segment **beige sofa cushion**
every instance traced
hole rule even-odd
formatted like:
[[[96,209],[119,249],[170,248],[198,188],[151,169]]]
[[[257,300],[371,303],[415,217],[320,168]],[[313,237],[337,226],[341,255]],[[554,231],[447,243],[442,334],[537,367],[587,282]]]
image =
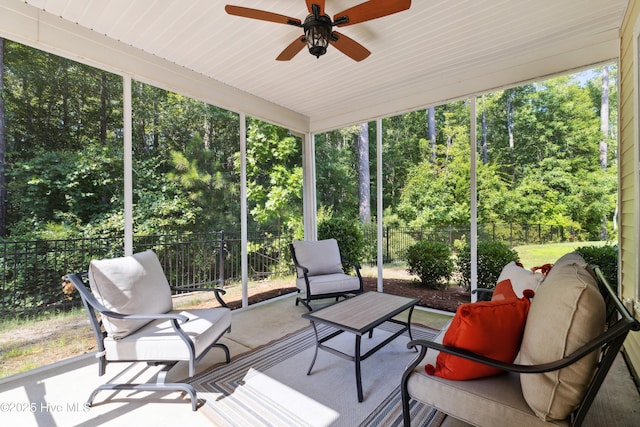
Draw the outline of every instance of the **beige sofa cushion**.
[[[430,376],[425,373],[423,364],[419,364],[415,369],[408,381],[408,391],[411,397],[428,405],[436,407],[441,411],[450,414],[457,419],[475,426],[506,426],[529,427],[538,426],[542,427],[557,426],[569,426],[568,421],[561,421],[551,424],[542,420],[534,414],[522,396],[519,378],[518,374],[506,374],[465,381],[448,380],[435,376]]]
[[[578,254],[572,253],[558,260],[538,289],[531,304],[521,346],[519,360],[520,364],[540,364],[561,359],[603,332],[605,321],[605,305],[594,278],[583,259]],[[564,420],[575,410],[585,393],[594,371],[599,354],[595,352],[575,363],[558,371],[541,374],[521,374],[521,384],[523,396],[536,415],[543,420]]]
[[[561,267],[568,264],[574,264],[578,266],[587,269],[588,265],[582,256],[576,252],[571,252],[564,255],[557,260],[553,265],[553,267]]]
[[[344,273],[340,256],[339,248],[336,239],[328,239],[316,241],[293,241],[293,246],[298,264],[308,269],[308,275],[312,276],[339,273]],[[303,277],[303,273],[299,268],[298,277]]]
[[[108,310],[123,314],[155,314],[166,313],[172,309],[171,290],[160,263],[154,251],[148,250],[131,256],[91,261],[88,272],[91,289],[97,300],[105,306]],[[104,327],[111,339],[122,339],[150,322],[146,320],[130,320],[109,318],[104,315],[103,320]]]

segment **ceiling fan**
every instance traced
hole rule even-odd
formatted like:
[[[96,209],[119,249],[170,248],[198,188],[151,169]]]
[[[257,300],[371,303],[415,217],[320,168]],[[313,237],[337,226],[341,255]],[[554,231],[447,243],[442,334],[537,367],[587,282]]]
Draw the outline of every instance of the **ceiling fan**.
[[[305,18],[304,22],[298,19],[266,11],[238,6],[226,5],[225,9],[228,14],[243,17],[284,24],[303,28],[304,35],[299,37],[283,50],[276,59],[280,61],[289,61],[307,45],[310,53],[318,58],[326,53],[327,46],[330,44],[343,53],[356,61],[361,61],[368,57],[371,52],[359,43],[341,33],[332,30],[333,26],[341,27],[356,24],[396,13],[410,8],[411,0],[370,0],[345,10],[333,16],[333,21],[325,12],[325,0],[306,0],[307,7],[310,14]]]

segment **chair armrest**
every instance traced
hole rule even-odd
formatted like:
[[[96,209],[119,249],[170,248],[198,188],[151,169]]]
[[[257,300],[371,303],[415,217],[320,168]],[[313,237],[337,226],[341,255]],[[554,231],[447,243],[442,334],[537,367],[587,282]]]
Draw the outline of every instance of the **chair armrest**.
[[[226,294],[226,290],[219,288],[203,288],[195,286],[169,286],[174,291],[181,291],[194,292],[205,291],[209,292],[213,291],[216,299],[222,307],[228,308],[227,303],[223,300],[221,296]]]
[[[88,277],[88,272],[82,272],[80,273],[65,275],[64,280],[71,282],[81,295],[82,299],[88,303],[92,308],[96,310],[102,314],[111,315],[119,315],[118,313],[112,312],[105,307],[97,300],[89,289],[84,283],[82,279]]]
[[[492,294],[494,293],[494,289],[482,288],[476,288],[471,291],[472,294]]]
[[[296,267],[302,269],[303,273],[305,276],[308,275],[309,271],[310,270],[306,267],[302,265],[296,263]]]
[[[177,320],[182,323],[186,323],[189,319],[185,316],[180,314],[174,313],[143,314],[123,314],[110,311],[101,312],[102,315],[118,319],[135,320]]]
[[[477,300],[480,301],[490,301],[494,292],[494,289],[482,288],[476,288],[471,291],[471,294],[477,294],[478,296]]]
[[[351,262],[345,259],[341,256],[341,262],[346,265],[350,265],[356,268],[356,270],[360,270],[361,269],[361,265],[360,264],[355,262]]]

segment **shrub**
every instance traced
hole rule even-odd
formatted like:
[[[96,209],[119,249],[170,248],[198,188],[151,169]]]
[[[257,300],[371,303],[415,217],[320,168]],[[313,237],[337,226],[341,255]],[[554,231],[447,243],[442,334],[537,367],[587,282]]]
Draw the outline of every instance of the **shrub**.
[[[448,246],[442,243],[426,241],[420,241],[408,247],[406,256],[408,265],[407,269],[409,273],[417,275],[420,279],[422,285],[428,288],[438,289],[447,286],[454,269],[454,265],[451,256],[451,252]]]
[[[510,249],[508,245],[502,242],[488,241],[478,242],[477,249],[478,256],[477,265],[478,281],[477,286],[481,288],[493,289],[502,270],[505,265],[513,261],[519,261],[519,257],[516,251]],[[458,265],[461,275],[461,283],[465,288],[470,289],[471,283],[471,262],[470,247],[467,243],[461,250],[458,256]]]
[[[618,249],[617,245],[605,245],[603,246],[585,246],[576,248],[575,251],[579,253],[585,260],[589,264],[599,266],[603,274],[613,288],[616,289],[618,280]]]
[[[363,234],[357,221],[338,218],[328,218],[321,221],[318,225],[318,240],[333,238],[337,240],[343,260],[353,264],[361,264],[364,255],[365,245]],[[353,268],[348,265],[342,265],[347,273]]]

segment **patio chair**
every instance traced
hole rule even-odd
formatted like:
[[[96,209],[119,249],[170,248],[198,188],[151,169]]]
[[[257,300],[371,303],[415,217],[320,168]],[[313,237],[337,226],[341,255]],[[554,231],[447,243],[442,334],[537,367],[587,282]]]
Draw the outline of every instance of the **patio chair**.
[[[294,241],[289,245],[297,274],[296,285],[298,293],[305,292],[305,296],[296,298],[296,307],[301,301],[308,310],[313,311],[310,302],[314,300],[328,298],[336,298],[352,296],[363,292],[363,284],[360,269],[360,265],[346,262],[342,257],[336,239],[328,239],[316,241]],[[356,275],[346,274],[343,269],[343,264],[353,265]]]
[[[188,383],[166,383],[166,377],[170,369],[182,360],[188,362],[189,378],[195,375],[197,364],[212,347],[222,348],[227,364],[231,360],[228,348],[217,341],[231,328],[231,312],[219,295],[225,291],[213,289],[216,298],[222,307],[209,309],[173,310],[171,290],[188,290],[188,288],[171,288],[165,276],[162,267],[155,253],[149,250],[126,257],[91,261],[88,272],[67,275],[66,279],[72,283],[79,292],[90,319],[90,324],[97,341],[97,357],[99,361],[99,377],[105,374],[107,364],[113,362],[144,362],[150,365],[165,365],[157,375],[156,382],[139,384],[115,382],[122,373],[117,375],[109,382],[96,388],[90,395],[87,404],[91,406],[94,398],[102,390],[181,391],[190,395],[193,410],[197,410],[198,402],[195,389]],[[88,279],[90,289],[85,285]]]

